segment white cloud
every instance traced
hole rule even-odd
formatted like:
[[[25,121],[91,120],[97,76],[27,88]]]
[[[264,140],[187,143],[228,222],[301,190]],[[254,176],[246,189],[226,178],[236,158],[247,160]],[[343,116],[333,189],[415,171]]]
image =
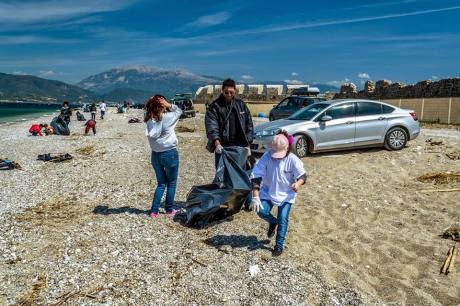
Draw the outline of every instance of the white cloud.
[[[299,80],[293,79],[292,80],[288,79],[283,81],[289,84],[298,85],[304,84],[304,82]]]
[[[246,80],[250,80],[254,79],[253,76],[249,75],[242,75],[242,77],[241,75],[242,79]]]
[[[18,75],[27,75],[27,73],[23,71],[19,70],[17,71],[15,71],[11,74]]]
[[[339,87],[343,84],[345,83],[349,83],[351,80],[348,78],[346,78],[342,80],[335,80],[326,82],[326,84],[334,86]]]
[[[57,73],[52,70],[40,70],[39,72],[39,76],[46,77],[50,77],[58,75],[60,73]]]
[[[135,0],[82,0],[78,1],[70,0],[56,0],[36,1],[10,1],[6,3],[0,3],[0,24],[23,24],[55,21],[68,19],[90,14],[117,11],[135,2]]]
[[[48,37],[39,36],[33,35],[0,35],[0,45],[16,45],[27,44],[50,43],[76,43],[80,41],[76,39],[69,39],[65,38],[59,39]]]
[[[204,28],[214,26],[221,24],[225,22],[229,19],[231,18],[231,14],[229,12],[223,11],[225,12],[220,12],[215,14],[209,15],[205,15],[200,17],[194,21],[186,25],[186,27],[200,28]]]
[[[441,79],[437,76],[431,76],[430,80],[435,81]]]
[[[359,73],[358,76],[360,79],[370,79],[370,77],[368,73],[366,73],[362,72],[364,73]]]
[[[298,76],[299,74],[297,72],[293,72],[292,71],[291,76]]]

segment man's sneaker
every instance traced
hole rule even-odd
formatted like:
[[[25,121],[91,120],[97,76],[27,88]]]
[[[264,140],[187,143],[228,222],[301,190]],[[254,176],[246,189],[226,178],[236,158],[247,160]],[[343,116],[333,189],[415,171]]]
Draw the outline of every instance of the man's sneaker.
[[[272,252],[272,256],[275,257],[277,257],[281,255],[283,252],[283,248],[278,248],[276,246]]]
[[[149,212],[149,217],[154,218],[156,218],[160,215],[157,213],[151,212],[150,214]]]
[[[267,237],[270,238],[274,237],[275,233],[275,232],[277,225],[276,223],[272,224],[269,224],[268,230],[267,233]]]
[[[174,217],[176,215],[177,211],[177,210],[174,209],[170,212],[166,212],[165,215],[167,217]]]

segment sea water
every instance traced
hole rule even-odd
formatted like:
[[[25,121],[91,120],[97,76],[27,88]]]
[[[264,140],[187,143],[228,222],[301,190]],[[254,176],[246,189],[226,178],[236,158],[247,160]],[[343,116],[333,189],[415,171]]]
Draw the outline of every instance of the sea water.
[[[59,107],[55,105],[42,105],[44,106],[17,104],[19,105],[6,104],[0,103],[0,124],[10,123],[15,122],[28,120],[36,118],[38,123],[40,123],[40,117],[51,115],[57,111]]]

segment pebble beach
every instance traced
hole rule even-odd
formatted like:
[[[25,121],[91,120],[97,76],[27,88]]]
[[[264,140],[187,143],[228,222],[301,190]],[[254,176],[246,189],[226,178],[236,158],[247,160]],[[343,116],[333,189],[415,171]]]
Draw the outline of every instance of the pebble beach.
[[[27,132],[34,119],[0,126],[0,157],[14,160],[22,166],[21,170],[0,171],[0,305],[460,305],[460,262],[449,275],[440,275],[439,270],[453,241],[439,237],[444,229],[460,223],[459,191],[438,191],[460,189],[460,180],[454,178],[443,180],[419,180],[422,175],[437,173],[460,173],[460,131],[455,129],[424,127],[420,136],[399,152],[378,148],[316,154],[302,159],[309,175],[292,210],[285,252],[278,259],[270,256],[274,241],[266,238],[266,224],[253,213],[243,211],[228,219],[203,229],[192,229],[164,216],[154,219],[147,217],[155,185],[155,177],[150,162],[150,149],[144,133],[144,123],[128,124],[128,120],[135,117],[142,119],[142,111],[134,109],[125,114],[117,114],[110,107],[106,119],[97,121],[97,135],[83,136],[84,124],[73,117],[70,126],[71,136],[30,137]],[[181,120],[178,125],[180,165],[176,202],[181,206],[192,186],[211,183],[214,173],[214,156],[205,150],[204,115]],[[37,161],[37,155],[46,153],[70,153],[73,160],[58,163]],[[40,121],[50,121],[52,117],[44,117]]]

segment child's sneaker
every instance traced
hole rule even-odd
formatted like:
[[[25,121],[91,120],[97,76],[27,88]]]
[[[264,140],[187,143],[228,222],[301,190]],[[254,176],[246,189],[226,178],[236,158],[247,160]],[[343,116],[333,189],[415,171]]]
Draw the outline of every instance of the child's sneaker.
[[[167,217],[174,217],[176,215],[177,211],[177,210],[174,209],[170,212],[166,212],[165,215]]]
[[[151,212],[150,214],[149,212],[149,217],[154,218],[156,218],[160,215],[157,213]]]

